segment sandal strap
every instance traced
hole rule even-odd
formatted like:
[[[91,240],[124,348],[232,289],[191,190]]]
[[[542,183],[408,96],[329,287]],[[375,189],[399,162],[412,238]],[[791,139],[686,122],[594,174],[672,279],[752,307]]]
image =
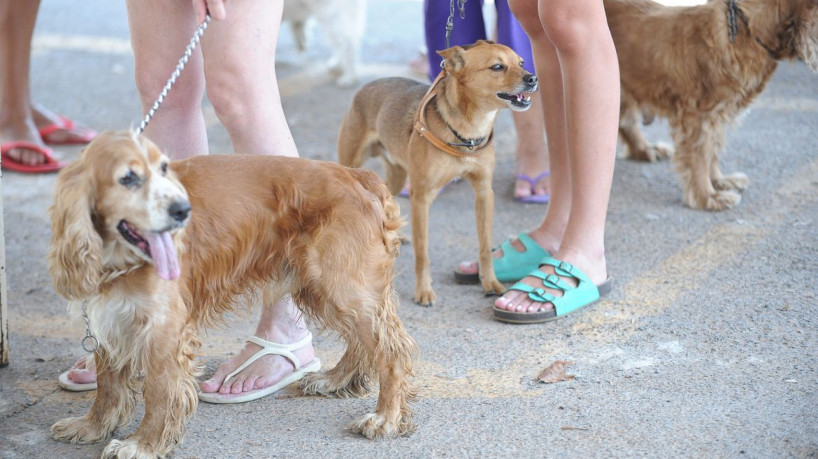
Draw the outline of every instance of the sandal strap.
[[[538,269],[528,274],[533,277],[540,279],[545,287],[565,292],[576,287],[568,283],[563,280],[557,275],[544,273]]]
[[[551,171],[545,171],[532,178],[526,174],[521,173],[516,175],[515,178],[526,181],[530,184],[531,188],[534,188],[539,181],[549,176]]]
[[[558,276],[549,275],[555,277],[569,277],[577,280],[577,285],[572,287],[560,279],[561,287],[556,287],[563,292],[563,295],[551,302],[554,306],[557,316],[561,316],[569,313],[583,306],[595,301],[599,298],[599,290],[582,271],[571,264],[551,257],[546,257],[541,262],[540,266],[547,265],[554,267],[555,271]],[[567,284],[568,288],[561,288]],[[578,295],[582,300],[577,300]]]
[[[558,298],[546,292],[543,288],[539,287],[532,287],[522,282],[518,282],[512,286],[509,290],[514,290],[521,291],[527,294],[529,298],[535,301],[542,303],[552,303]]]
[[[542,259],[539,266],[548,265],[554,267],[557,274],[562,277],[571,277],[576,279],[580,282],[591,282],[589,278],[580,270],[576,268],[571,264],[567,262],[555,259],[555,258],[549,256]]]
[[[279,355],[284,357],[291,361],[297,372],[301,366],[300,361],[293,353],[309,344],[313,338],[312,334],[308,331],[306,336],[302,339],[292,344],[283,344],[267,341],[261,338],[254,336],[250,336],[245,340],[263,347],[250,357],[241,365],[235,370],[225,377],[225,381],[227,381],[236,375],[248,366],[260,358],[266,355]]]
[[[538,269],[531,272],[527,275],[538,278],[542,283],[543,287],[533,287],[521,282],[515,284],[508,290],[516,290],[526,293],[530,299],[539,303],[552,303],[557,316],[561,316],[598,299],[599,295],[598,289],[583,272],[567,262],[561,261],[547,255],[540,262],[539,266],[549,265],[555,269],[556,274],[546,274]],[[546,292],[546,288],[562,291],[563,295],[558,297]],[[573,278],[577,280],[577,285],[573,286],[562,278]],[[580,295],[581,299],[578,303],[575,296]]]
[[[523,246],[525,250],[519,253],[512,243],[512,239],[505,240],[499,247],[504,252],[502,257],[493,261],[495,274],[500,282],[517,281],[521,279],[536,266],[538,265],[538,261],[549,254],[540,246],[525,232],[520,232],[516,237]]]

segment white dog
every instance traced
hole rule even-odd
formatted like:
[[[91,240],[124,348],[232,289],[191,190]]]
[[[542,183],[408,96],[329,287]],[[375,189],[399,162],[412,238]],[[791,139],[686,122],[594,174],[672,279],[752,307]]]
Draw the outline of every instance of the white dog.
[[[284,7],[283,20],[290,24],[298,50],[302,52],[306,50],[310,40],[309,25],[310,19],[315,19],[320,25],[323,31],[328,38],[335,54],[330,60],[329,67],[336,77],[336,83],[340,86],[351,86],[357,82],[357,69],[361,43],[365,27],[367,0],[285,0]]]

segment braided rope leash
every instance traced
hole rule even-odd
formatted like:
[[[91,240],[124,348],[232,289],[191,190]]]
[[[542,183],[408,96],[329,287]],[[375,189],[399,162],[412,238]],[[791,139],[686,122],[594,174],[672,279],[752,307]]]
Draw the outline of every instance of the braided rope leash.
[[[181,73],[200,40],[211,19],[210,15],[207,14],[205,20],[198,26],[177,65],[171,76],[157,98],[153,105],[145,116],[140,125],[136,130],[136,134],[141,134],[147,126]]]
[[[171,76],[163,88],[158,97],[136,130],[136,134],[142,134],[186,65],[189,59],[199,42],[211,19],[210,15],[207,14],[204,21],[198,26]],[[88,300],[85,300],[82,305],[82,312],[86,327],[86,334],[81,343],[84,350],[90,353],[95,351],[100,347],[100,342],[91,332],[90,320],[87,311]]]

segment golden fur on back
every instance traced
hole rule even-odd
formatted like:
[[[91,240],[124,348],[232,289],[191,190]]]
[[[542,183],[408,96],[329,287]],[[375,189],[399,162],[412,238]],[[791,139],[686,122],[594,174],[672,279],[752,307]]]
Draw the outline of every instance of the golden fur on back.
[[[652,161],[672,156],[684,184],[684,202],[691,207],[712,210],[722,210],[737,204],[749,180],[742,172],[723,176],[718,165],[718,155],[723,147],[726,129],[736,118],[763,91],[781,60],[802,60],[814,71],[818,71],[818,0],[736,0],[732,9],[729,0],[712,0],[703,5],[684,7],[666,7],[649,0],[603,0],[619,59],[622,93],[620,136],[626,147],[626,156],[634,159]],[[649,144],[638,129],[640,114],[646,114],[648,123],[653,114],[668,119],[676,151],[666,146]],[[729,16],[736,17],[731,31]]]
[[[399,250],[398,229],[403,225],[398,206],[375,173],[348,169],[333,163],[272,156],[203,156],[172,163],[148,139],[126,131],[100,134],[59,177],[51,213],[52,233],[48,262],[56,291],[71,301],[73,309],[86,304],[92,331],[102,344],[96,352],[98,388],[94,404],[86,416],[61,420],[51,428],[55,439],[86,443],[108,438],[116,428],[129,422],[134,406],[137,375],[144,372],[145,415],[136,432],[126,440],[111,440],[102,455],[124,457],[163,456],[183,437],[185,424],[197,406],[195,353],[199,346],[199,329],[220,320],[224,312],[237,308],[243,297],[260,294],[266,305],[290,294],[303,312],[342,337],[349,347],[336,367],[326,372],[308,374],[301,383],[305,393],[363,397],[377,381],[381,384],[377,409],[353,424],[352,429],[370,438],[403,435],[414,429],[407,401],[414,395],[409,382],[416,345],[397,316],[398,301],[393,285],[393,264]],[[123,220],[131,234],[144,235],[154,232],[171,234],[179,255],[180,276],[162,275],[153,250],[126,240]]]

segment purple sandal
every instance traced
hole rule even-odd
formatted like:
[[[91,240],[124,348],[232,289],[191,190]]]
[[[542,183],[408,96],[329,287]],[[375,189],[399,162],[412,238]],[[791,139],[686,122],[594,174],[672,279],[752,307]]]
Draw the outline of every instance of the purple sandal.
[[[530,185],[532,194],[528,196],[513,198],[517,201],[523,203],[534,203],[545,204],[549,202],[550,198],[549,194],[534,194],[536,184],[541,180],[549,176],[551,171],[546,171],[532,178],[525,174],[520,174],[516,175],[516,179],[527,181]]]

